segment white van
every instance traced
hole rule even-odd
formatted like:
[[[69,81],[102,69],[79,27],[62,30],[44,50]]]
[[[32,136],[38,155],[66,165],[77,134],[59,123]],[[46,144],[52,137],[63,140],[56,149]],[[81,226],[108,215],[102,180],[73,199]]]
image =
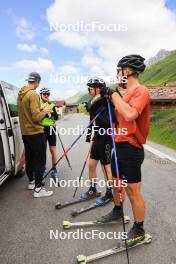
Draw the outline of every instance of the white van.
[[[21,134],[18,114],[17,109],[17,97],[19,89],[12,85],[3,81],[0,81],[0,186],[10,175],[15,176],[20,176],[24,175],[24,161],[25,163],[24,146],[22,140]]]

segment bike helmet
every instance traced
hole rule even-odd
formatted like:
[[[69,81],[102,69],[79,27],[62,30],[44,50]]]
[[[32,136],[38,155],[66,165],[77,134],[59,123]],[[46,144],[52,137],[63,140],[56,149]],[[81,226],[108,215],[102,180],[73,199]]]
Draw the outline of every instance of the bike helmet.
[[[99,87],[97,88],[102,88],[106,86],[106,85],[103,79],[95,77],[96,78],[92,78],[88,81],[87,86],[92,88]]]
[[[144,64],[144,60],[145,60],[142,56],[138,55],[129,55],[124,57],[118,62],[118,63],[117,67],[121,67],[122,69],[128,67],[134,70],[134,73],[138,74],[137,75],[141,73],[145,70],[146,65]]]

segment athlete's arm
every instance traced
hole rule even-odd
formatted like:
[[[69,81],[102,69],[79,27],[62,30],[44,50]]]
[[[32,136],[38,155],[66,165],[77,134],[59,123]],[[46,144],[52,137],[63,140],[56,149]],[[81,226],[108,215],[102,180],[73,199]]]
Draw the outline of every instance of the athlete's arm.
[[[40,110],[40,103],[38,95],[34,92],[32,93],[31,93],[30,97],[30,101],[29,105],[31,112],[31,116],[34,122],[38,122],[42,120],[49,111],[51,111],[50,107],[46,107],[42,110]]]
[[[124,101],[123,100],[119,94],[115,92],[115,93],[112,94],[111,99],[111,100],[118,112],[122,115],[124,119],[128,122],[132,121],[138,118],[139,114],[137,110],[133,107],[132,107],[127,103]]]

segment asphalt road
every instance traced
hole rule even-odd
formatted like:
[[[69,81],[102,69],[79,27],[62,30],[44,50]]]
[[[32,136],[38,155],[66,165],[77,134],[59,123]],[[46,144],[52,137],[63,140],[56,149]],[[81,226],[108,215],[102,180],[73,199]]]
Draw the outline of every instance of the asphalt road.
[[[62,232],[77,231],[73,229],[66,231],[62,230],[62,220],[71,219],[70,212],[72,208],[79,208],[81,204],[60,210],[55,210],[55,203],[72,199],[74,188],[59,188],[53,187],[54,193],[52,197],[37,199],[32,198],[31,191],[26,191],[27,177],[19,179],[10,179],[0,187],[0,264],[72,264],[76,263],[76,256],[80,254],[88,255],[106,249],[112,248],[116,245],[117,241],[104,239],[87,240],[63,239],[50,239],[50,230]],[[146,214],[145,228],[148,233],[152,234],[153,240],[151,244],[131,249],[129,253],[130,257],[130,263],[139,264],[176,264],[176,193],[175,189],[176,183],[176,164],[170,162],[166,160],[161,160],[150,153],[146,153],[146,158],[142,168],[143,174],[143,194],[145,198],[147,207]],[[72,179],[79,176],[89,145],[85,141],[83,137],[68,154],[73,170],[71,171],[68,167],[65,159],[60,162],[58,168],[64,180]],[[74,127],[78,124],[86,125],[89,119],[80,114],[74,114],[65,117],[65,120],[59,123],[59,127]],[[88,212],[72,220],[91,220],[104,214],[112,208],[112,203],[107,206]],[[108,264],[112,264],[116,263],[127,264],[125,252],[99,260],[94,263]],[[84,232],[93,229],[106,232],[112,231],[122,232],[122,225],[86,228],[85,227]],[[64,144],[67,148],[72,143],[76,136],[62,136]],[[129,203],[126,199],[125,206],[125,213],[132,217]],[[85,190],[87,188],[83,188],[78,190],[77,196]],[[99,167],[98,173],[100,180],[103,176]],[[50,166],[50,157],[48,154],[48,169]],[[87,167],[83,177],[87,178]],[[58,142],[59,153],[61,153],[61,148]],[[132,222],[125,227],[131,228]],[[46,183],[49,185],[49,178]],[[90,201],[83,204],[90,204]]]

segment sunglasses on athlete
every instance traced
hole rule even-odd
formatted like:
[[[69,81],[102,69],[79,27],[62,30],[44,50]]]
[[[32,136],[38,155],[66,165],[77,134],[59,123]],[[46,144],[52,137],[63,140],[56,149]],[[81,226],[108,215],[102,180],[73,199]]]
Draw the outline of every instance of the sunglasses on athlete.
[[[42,93],[42,95],[46,96],[50,96],[50,93]]]

